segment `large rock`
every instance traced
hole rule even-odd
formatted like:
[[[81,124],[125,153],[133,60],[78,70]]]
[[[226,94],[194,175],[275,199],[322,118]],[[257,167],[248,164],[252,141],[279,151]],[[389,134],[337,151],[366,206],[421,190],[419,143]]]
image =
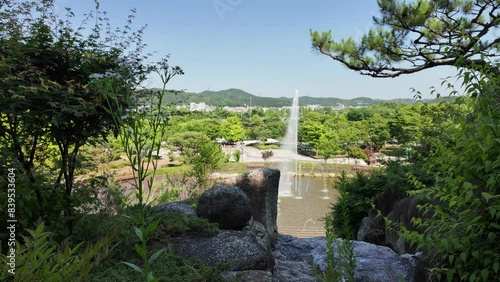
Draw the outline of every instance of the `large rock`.
[[[222,186],[217,186],[205,191],[201,196],[198,203],[198,216],[206,218],[210,221],[219,223],[219,227],[222,229],[240,229],[247,224],[251,217],[250,199],[243,191],[236,187]]]
[[[231,271],[254,270],[261,270],[272,271],[274,264],[274,260],[271,253],[257,241],[255,237],[251,234],[240,231],[230,230],[222,230],[216,237],[193,237],[173,238],[171,243],[176,254],[187,259],[196,259],[201,261],[206,265],[214,267],[224,262],[229,262]]]
[[[385,229],[385,222],[382,216],[370,215],[362,219],[357,235],[357,240],[379,245],[385,245],[386,236]]]
[[[271,241],[268,234],[267,233],[264,226],[260,223],[252,219],[242,228],[242,231],[253,235],[257,240],[260,243],[265,247],[270,250],[271,250],[272,247],[270,243]]]
[[[276,242],[274,276],[282,281],[317,281],[312,266],[315,265],[323,272],[326,268],[326,237],[319,237],[299,239],[288,235],[278,235]],[[355,282],[370,281],[397,282],[401,281],[410,282],[414,281],[415,270],[418,260],[417,256],[407,254],[402,256],[397,254],[389,248],[364,242],[354,241],[353,245],[356,258]],[[340,244],[343,241],[337,239]]]
[[[274,238],[275,234],[277,231],[277,206],[280,172],[278,169],[262,168],[235,177],[231,179],[226,179],[219,182],[225,185],[230,185],[239,187],[250,199],[253,218],[264,226],[269,238]]]
[[[403,241],[398,234],[398,226],[401,225],[405,226],[408,229],[413,231],[418,230],[411,222],[413,217],[417,217],[425,219],[431,217],[430,213],[425,215],[421,212],[419,210],[418,206],[424,204],[425,202],[415,197],[407,197],[400,200],[395,203],[392,211],[387,216],[394,226],[395,227],[391,229],[387,229],[386,234],[386,239],[387,245],[393,249],[396,253],[400,254],[404,254],[410,252],[414,252],[415,250],[411,248],[410,244]],[[419,230],[421,232],[423,230]]]
[[[273,277],[273,275],[271,272],[259,270],[249,270],[247,271],[231,271],[223,272],[222,274],[225,279],[230,281],[247,282],[279,282],[279,280]]]
[[[195,210],[187,204],[179,202],[171,202],[166,204],[162,204],[152,207],[156,209],[165,213],[174,213],[183,214],[191,216],[197,216],[197,214]]]

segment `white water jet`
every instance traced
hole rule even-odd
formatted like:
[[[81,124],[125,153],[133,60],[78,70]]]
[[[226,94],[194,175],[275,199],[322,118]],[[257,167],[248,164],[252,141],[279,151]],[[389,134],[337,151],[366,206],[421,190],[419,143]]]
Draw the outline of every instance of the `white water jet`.
[[[279,168],[281,173],[280,181],[279,186],[279,196],[293,196],[292,185],[296,191],[297,190],[298,178],[297,171],[298,173],[297,158],[298,128],[299,109],[298,100],[298,90],[296,90],[295,95],[293,99],[290,116],[288,123],[287,131],[283,143],[283,148],[287,151],[288,159],[280,164]]]

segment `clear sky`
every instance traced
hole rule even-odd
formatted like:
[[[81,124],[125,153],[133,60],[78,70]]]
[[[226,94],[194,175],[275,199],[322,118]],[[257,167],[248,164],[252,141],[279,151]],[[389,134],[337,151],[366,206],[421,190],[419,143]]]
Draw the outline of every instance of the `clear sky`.
[[[174,78],[168,88],[183,89],[192,92],[238,88],[256,95],[271,97],[293,97],[296,88],[300,95],[319,97],[355,98],[360,96],[381,99],[412,98],[411,87],[420,90],[426,99],[431,97],[429,88],[434,85],[440,90],[441,78],[456,74],[452,68],[435,68],[424,72],[397,78],[374,78],[363,76],[312,50],[309,30],[326,31],[332,29],[335,40],[350,37],[358,38],[372,26],[372,16],[379,14],[376,0],[317,0],[313,1],[289,0],[101,0],[101,10],[108,11],[112,26],[124,26],[131,8],[138,9],[134,25],[137,29],[144,24],[148,25],[144,38],[149,51],[156,51],[155,61],[167,54],[171,55],[170,63],[183,67],[185,75]],[[56,5],[70,7],[78,16],[93,9],[93,0],[56,0]],[[158,79],[152,78],[146,83],[150,86],[157,86]]]

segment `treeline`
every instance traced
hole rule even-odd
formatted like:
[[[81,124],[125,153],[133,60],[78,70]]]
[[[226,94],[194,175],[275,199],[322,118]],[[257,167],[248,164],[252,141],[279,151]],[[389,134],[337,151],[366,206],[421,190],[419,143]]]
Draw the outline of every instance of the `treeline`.
[[[164,105],[185,105],[192,102],[197,103],[203,102],[209,105],[217,107],[243,107],[247,106],[268,107],[288,107],[292,105],[292,98],[281,97],[277,98],[269,97],[263,97],[251,94],[239,89],[231,89],[216,91],[204,91],[200,93],[191,93],[180,91],[171,91],[171,95],[165,98]],[[401,99],[389,100],[373,99],[365,97],[360,97],[352,99],[344,99],[329,97],[318,97],[300,96],[299,103],[300,106],[313,105],[319,105],[325,107],[329,107],[336,106],[340,104],[347,106],[368,106],[386,102],[409,103],[414,103],[416,100],[408,99]],[[432,100],[425,100],[425,102],[432,102]]]
[[[447,102],[433,103],[400,104],[393,102],[386,102],[381,104],[359,108],[353,108],[341,111],[335,111],[329,108],[324,108],[320,110],[311,110],[301,106],[300,111],[298,137],[300,142],[308,144],[314,155],[327,159],[337,155],[345,155],[368,160],[371,154],[380,151],[387,142],[403,145],[418,145],[422,137],[434,127],[433,120],[451,104]],[[169,119],[165,141],[167,146],[173,150],[181,151],[190,144],[200,144],[222,138],[230,142],[236,142],[244,140],[265,140],[270,138],[280,140],[285,135],[290,114],[290,110],[271,109],[265,111],[261,108],[256,108],[244,113],[233,113],[220,108],[210,112],[190,112],[184,109],[177,110],[170,108],[164,108],[169,114]]]

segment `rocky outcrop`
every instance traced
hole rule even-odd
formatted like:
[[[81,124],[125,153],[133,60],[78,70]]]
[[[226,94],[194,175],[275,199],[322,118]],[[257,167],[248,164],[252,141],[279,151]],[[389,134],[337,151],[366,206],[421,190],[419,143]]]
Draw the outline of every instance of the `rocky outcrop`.
[[[305,282],[316,281],[326,269],[327,250],[325,237],[305,238],[301,239],[287,235],[276,234],[278,188],[280,175],[278,170],[263,168],[224,181],[224,186],[217,186],[203,193],[198,204],[198,215],[218,223],[222,230],[216,237],[201,237],[193,235],[171,239],[171,246],[175,253],[183,258],[199,260],[209,266],[216,266],[222,263],[228,263],[231,269],[223,274],[226,278],[241,281],[274,281],[278,282],[295,281]],[[355,281],[403,281],[407,282],[418,281],[413,278],[418,257],[411,255],[398,255],[389,248],[364,242],[354,241],[353,246],[356,259]],[[373,216],[363,220],[362,231],[358,236],[364,240],[378,242],[385,232],[383,219]],[[184,210],[175,204],[175,208],[162,205],[161,210]],[[389,215],[396,220],[407,217],[402,214]],[[337,242],[342,242],[339,238]]]
[[[265,248],[270,249],[272,244],[270,244],[271,240],[264,227],[262,224],[252,219],[242,228],[242,231],[251,234],[256,238],[258,242],[262,244]]]
[[[271,252],[259,243],[255,237],[248,233],[232,230],[222,230],[216,237],[188,237],[176,238],[172,240],[172,246],[176,254],[184,258],[191,259],[196,259],[201,261],[206,265],[214,267],[222,263],[229,263],[231,271],[254,270],[262,270],[271,271],[274,266],[274,260]]]
[[[225,279],[229,281],[234,281],[237,279],[236,281],[243,282],[280,282],[280,280],[276,279],[271,272],[267,271],[257,270],[251,270],[247,271],[243,271],[239,272],[235,271],[228,271],[223,273],[224,280]]]
[[[201,196],[198,203],[198,216],[206,218],[211,222],[218,222],[220,229],[240,229],[245,226],[252,216],[249,197],[241,190],[237,187],[221,186],[216,186],[211,189],[205,191]]]
[[[362,219],[357,235],[357,240],[379,245],[385,245],[386,240],[385,223],[383,217],[375,215],[370,215]]]
[[[197,214],[195,210],[188,205],[184,203],[178,202],[170,202],[172,203],[163,204],[155,206],[153,207],[156,209],[161,211],[165,213],[176,213],[183,214],[191,216],[197,216]]]
[[[227,179],[217,182],[225,185],[229,185],[238,187],[249,197],[251,204],[251,209],[254,220],[261,223],[264,227],[269,237],[272,238],[277,231],[277,206],[280,172],[278,169],[263,168],[261,169],[254,170],[231,179]]]
[[[282,281],[318,281],[312,266],[315,265],[323,272],[326,268],[326,237],[321,237],[307,238],[301,239],[286,235],[278,235],[276,241],[274,276]],[[405,255],[401,256],[397,254],[389,248],[364,242],[354,241],[353,245],[356,258],[355,281],[370,281],[397,282],[402,281],[409,282],[413,281],[415,267],[418,261],[418,256],[410,255]]]
[[[400,254],[404,254],[409,252],[413,252],[416,250],[411,249],[409,244],[405,243],[397,234],[397,226],[402,225],[411,230],[416,230],[416,228],[411,222],[412,218],[416,217],[425,218],[423,219],[430,217],[430,213],[424,216],[418,209],[418,206],[424,204],[424,201],[420,200],[415,197],[406,197],[396,202],[394,206],[392,211],[387,216],[390,221],[394,224],[395,228],[386,231],[386,239],[387,245],[393,249],[396,253]]]

